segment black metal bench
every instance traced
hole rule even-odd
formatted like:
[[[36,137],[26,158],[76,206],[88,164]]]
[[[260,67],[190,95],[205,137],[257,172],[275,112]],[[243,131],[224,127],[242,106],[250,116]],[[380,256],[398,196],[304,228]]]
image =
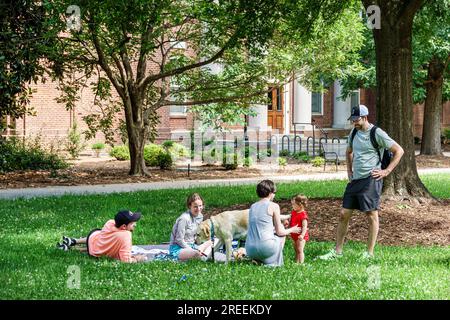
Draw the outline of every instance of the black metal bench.
[[[325,161],[324,162],[324,170],[325,172],[325,167],[327,162],[334,162],[336,166],[336,171],[338,171],[338,165],[339,165],[341,161],[345,161],[346,159],[347,142],[343,143],[335,142],[326,143],[328,142],[324,142],[320,144]]]

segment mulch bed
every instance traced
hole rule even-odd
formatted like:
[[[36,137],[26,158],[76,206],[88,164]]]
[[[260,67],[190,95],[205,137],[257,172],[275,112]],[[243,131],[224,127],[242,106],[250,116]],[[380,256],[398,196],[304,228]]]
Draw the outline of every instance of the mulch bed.
[[[450,157],[442,156],[433,156],[423,155],[420,155],[416,156],[416,163],[419,168],[449,168],[450,166]]]
[[[87,158],[82,161],[77,162],[69,168],[64,170],[58,170],[55,174],[48,171],[24,171],[0,174],[0,189],[15,188],[82,185],[110,184],[119,183],[136,183],[183,180],[189,179],[194,180],[230,178],[259,177],[264,176],[267,172],[256,167],[249,168],[241,167],[235,170],[226,170],[219,165],[211,166],[206,165],[194,167],[195,171],[191,171],[189,177],[186,170],[169,170],[149,169],[150,176],[142,177],[128,176],[129,166],[129,161],[120,161],[107,159],[99,161],[98,159]],[[316,174],[324,172],[323,167],[314,167],[310,164],[304,163],[298,163],[296,164],[290,164],[285,168],[271,173],[285,176],[289,175],[308,174]],[[417,168],[450,168],[450,157],[424,156],[416,156]],[[325,172],[331,173],[337,172],[334,164],[327,164]],[[338,168],[338,172],[346,171],[346,165],[341,163]]]
[[[88,185],[127,183],[138,183],[168,181],[184,180],[217,179],[249,177],[256,177],[261,175],[259,170],[246,168],[239,168],[235,170],[228,171],[219,166],[202,166],[200,171],[191,171],[189,176],[186,170],[169,170],[149,169],[150,176],[129,176],[129,161],[122,161],[110,160],[112,161],[86,163],[78,164],[68,169],[62,170],[58,170],[56,176],[47,171],[23,171],[0,174],[0,189],[57,186]]]
[[[414,246],[419,245],[429,246],[433,245],[450,246],[450,199],[445,199],[439,203],[416,205],[404,202],[400,203],[387,201],[383,202],[379,214],[380,227],[378,237],[378,243],[388,245]],[[342,199],[309,199],[308,206],[310,239],[317,241],[335,241],[338,219],[342,203]],[[368,222],[364,214],[356,210],[351,219],[346,240],[367,242],[368,233]],[[250,204],[241,204],[230,207],[208,210],[205,214],[205,218],[223,211],[249,208]],[[290,200],[276,201],[280,206],[282,215],[292,212]]]

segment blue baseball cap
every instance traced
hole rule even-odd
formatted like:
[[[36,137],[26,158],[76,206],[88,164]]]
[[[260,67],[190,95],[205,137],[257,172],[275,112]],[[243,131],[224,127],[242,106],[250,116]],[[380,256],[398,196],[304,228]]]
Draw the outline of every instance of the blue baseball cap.
[[[352,108],[351,115],[348,119],[349,120],[356,120],[360,117],[369,115],[368,108],[364,105],[359,105]]]
[[[134,212],[127,210],[122,210],[118,212],[115,217],[115,221],[117,226],[120,226],[124,224],[127,225],[131,222],[138,221],[141,217],[141,213],[139,212]]]

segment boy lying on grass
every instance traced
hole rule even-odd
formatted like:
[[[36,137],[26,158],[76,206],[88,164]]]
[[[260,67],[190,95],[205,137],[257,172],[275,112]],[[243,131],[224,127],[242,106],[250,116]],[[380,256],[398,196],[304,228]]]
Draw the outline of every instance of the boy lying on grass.
[[[87,253],[91,256],[96,257],[107,256],[128,263],[146,261],[146,255],[131,255],[132,243],[132,233],[138,221],[141,217],[141,212],[136,212],[134,213],[128,210],[118,211],[115,218],[107,221],[102,229],[94,229],[84,238],[74,238],[63,236],[63,242],[57,244],[57,248],[67,251],[73,246],[81,244],[87,245],[78,249],[79,250]]]

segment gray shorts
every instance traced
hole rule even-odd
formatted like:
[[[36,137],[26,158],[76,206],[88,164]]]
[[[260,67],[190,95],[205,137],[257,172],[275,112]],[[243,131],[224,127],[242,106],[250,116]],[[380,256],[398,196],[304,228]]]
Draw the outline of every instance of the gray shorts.
[[[354,180],[349,183],[346,188],[343,199],[343,208],[350,209],[355,209],[359,210],[363,212],[374,211],[379,209],[381,193],[383,184],[382,180],[377,181],[370,176],[369,177],[361,179]]]

